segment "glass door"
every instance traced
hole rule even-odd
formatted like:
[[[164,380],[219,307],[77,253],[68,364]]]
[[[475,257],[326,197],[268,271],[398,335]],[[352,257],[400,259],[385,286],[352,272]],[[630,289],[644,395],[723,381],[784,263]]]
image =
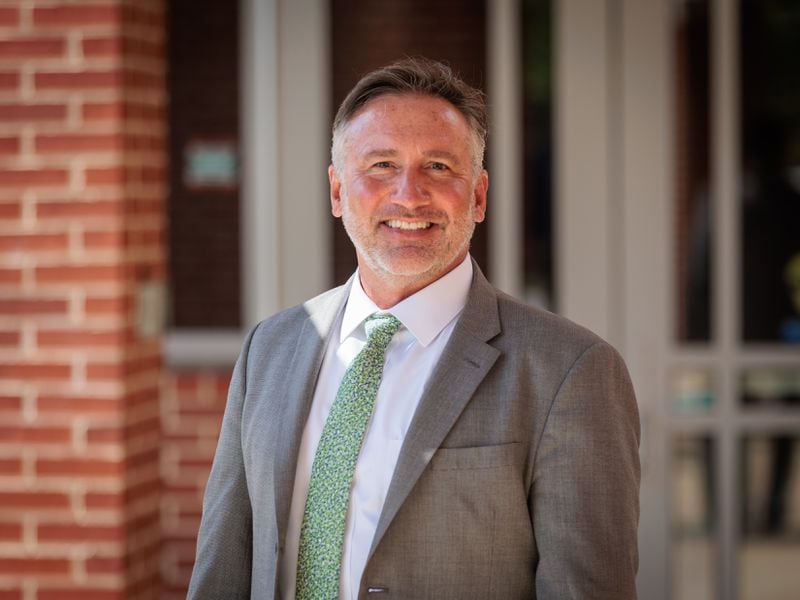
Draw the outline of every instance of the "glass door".
[[[790,600],[800,587],[800,224],[800,4],[787,0],[673,0],[622,3],[620,67],[622,74],[621,158],[625,219],[626,307],[633,316],[623,337],[628,354],[650,353],[658,364],[648,369],[648,359],[633,358],[645,426],[640,595],[673,600]],[[654,290],[636,293],[649,280],[662,300],[653,301]],[[636,316],[650,311],[650,322]],[[648,187],[658,200],[647,199]]]
[[[796,598],[800,587],[800,58],[800,3],[790,0],[561,0],[554,4],[555,219],[554,271],[556,310],[608,337],[624,354],[636,387],[643,428],[639,595],[650,600],[779,600]]]

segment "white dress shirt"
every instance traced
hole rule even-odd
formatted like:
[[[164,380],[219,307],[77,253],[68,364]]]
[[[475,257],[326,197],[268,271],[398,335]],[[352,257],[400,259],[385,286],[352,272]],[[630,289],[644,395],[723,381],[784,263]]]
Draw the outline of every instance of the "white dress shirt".
[[[279,574],[283,600],[294,600],[298,547],[312,464],[325,422],[346,368],[366,343],[364,319],[375,312],[389,312],[400,320],[403,326],[394,336],[387,351],[382,380],[354,474],[345,528],[339,600],[356,600],[360,581],[403,441],[429,376],[438,361],[465,304],[472,278],[472,263],[468,255],[461,264],[446,275],[385,311],[381,311],[363,291],[357,272],[345,306],[332,330],[340,335],[332,335],[325,353],[299,452],[285,547]]]

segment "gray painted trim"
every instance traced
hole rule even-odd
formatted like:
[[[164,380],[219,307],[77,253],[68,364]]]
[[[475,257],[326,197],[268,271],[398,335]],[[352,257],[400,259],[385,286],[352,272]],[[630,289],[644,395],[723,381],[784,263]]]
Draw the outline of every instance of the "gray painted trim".
[[[672,288],[671,208],[672,204],[672,121],[670,45],[670,2],[663,0],[617,0],[613,11],[615,43],[616,81],[620,89],[615,108],[620,157],[614,165],[619,197],[611,219],[621,221],[614,233],[620,240],[611,245],[615,255],[612,269],[620,269],[614,282],[622,291],[613,314],[620,348],[626,359],[636,389],[643,429],[641,451],[642,469],[640,533],[640,567],[637,585],[640,598],[664,600],[670,597],[669,556],[669,524],[670,498],[668,482],[671,444],[665,427],[670,375],[666,367],[671,336]]]
[[[608,1],[559,0],[553,6],[555,51],[554,72],[555,105],[554,134],[555,141],[554,264],[554,287],[557,312],[591,329],[606,339],[610,337],[610,286],[612,265],[610,259],[609,163],[608,154],[610,131],[608,100],[609,39],[607,27]]]
[[[711,138],[712,157],[711,188],[713,245],[712,266],[713,305],[712,342],[720,362],[717,400],[719,420],[717,433],[718,461],[715,474],[719,500],[718,533],[715,549],[718,561],[715,577],[717,599],[732,600],[738,599],[738,560],[740,536],[739,525],[740,494],[738,460],[738,432],[734,424],[738,410],[738,376],[736,361],[739,345],[739,273],[741,242],[738,225],[739,193],[738,185],[739,155],[738,17],[737,3],[726,0],[712,0],[711,5],[711,97],[712,113]]]
[[[494,285],[520,299],[523,293],[523,191],[522,88],[522,53],[519,22],[521,11],[519,0],[496,0],[487,3],[488,22],[487,68],[488,74],[488,94],[491,130],[490,181],[488,211],[490,271]]]
[[[186,330],[168,332],[165,336],[163,350],[170,367],[180,369],[216,368],[229,370],[234,364],[240,352],[245,335],[244,331],[236,329],[198,329]]]
[[[281,53],[279,20],[280,0],[241,0],[241,115],[240,132],[242,143],[242,230],[242,303],[243,325],[248,328],[265,316],[276,312],[280,307],[280,279],[282,252],[280,185],[280,150],[279,146],[280,118],[279,90],[280,82],[279,58]]]

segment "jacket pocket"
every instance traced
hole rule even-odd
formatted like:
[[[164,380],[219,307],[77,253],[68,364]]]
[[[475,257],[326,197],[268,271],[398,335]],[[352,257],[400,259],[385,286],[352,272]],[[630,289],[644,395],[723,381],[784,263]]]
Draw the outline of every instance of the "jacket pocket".
[[[430,470],[467,470],[490,469],[507,466],[513,466],[518,464],[522,461],[521,450],[521,444],[516,442],[506,444],[455,448],[439,448],[432,457],[429,466]]]

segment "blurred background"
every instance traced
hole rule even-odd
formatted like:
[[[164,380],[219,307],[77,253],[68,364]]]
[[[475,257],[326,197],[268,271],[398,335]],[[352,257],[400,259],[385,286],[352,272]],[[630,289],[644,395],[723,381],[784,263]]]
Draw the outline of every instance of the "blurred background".
[[[489,217],[475,237],[472,252],[495,285],[533,304],[564,314],[607,337],[626,357],[637,391],[643,426],[639,593],[649,600],[787,600],[799,597],[800,580],[800,2],[792,0],[413,0],[379,3],[362,0],[0,0],[0,600],[183,598],[191,571],[203,489],[216,443],[229,375],[245,332],[258,320],[345,280],[355,267],[354,254],[339,224],[329,216],[326,173],[330,123],[337,105],[363,72],[404,56],[423,55],[446,61],[469,82],[486,90],[491,112]]]

